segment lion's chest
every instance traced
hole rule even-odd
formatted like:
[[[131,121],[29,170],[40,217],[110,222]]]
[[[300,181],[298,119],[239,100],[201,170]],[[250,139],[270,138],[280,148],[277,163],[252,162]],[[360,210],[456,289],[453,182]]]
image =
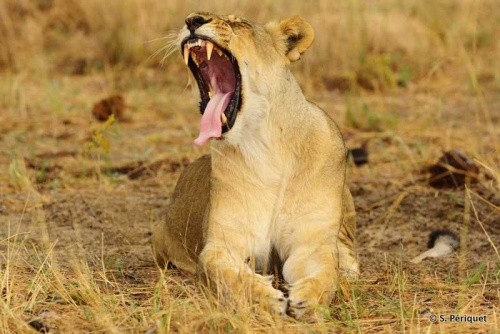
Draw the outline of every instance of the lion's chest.
[[[283,224],[287,221],[282,219],[285,204],[290,193],[287,191],[294,173],[293,164],[286,160],[270,147],[257,144],[245,151],[245,171],[241,176],[242,185],[241,189],[245,204],[247,215],[251,218],[247,221],[252,232],[248,234],[250,241],[250,252],[255,258],[258,267],[265,264],[273,247],[278,248],[277,242],[282,239],[281,234],[285,231]]]

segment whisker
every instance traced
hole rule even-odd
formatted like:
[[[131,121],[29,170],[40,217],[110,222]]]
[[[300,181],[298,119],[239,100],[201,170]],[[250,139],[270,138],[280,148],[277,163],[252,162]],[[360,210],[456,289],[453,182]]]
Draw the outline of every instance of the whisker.
[[[168,40],[167,43],[168,44],[173,43],[177,43],[177,40],[178,36],[177,32],[172,31],[172,32],[167,33],[167,35],[149,40],[148,40],[142,43],[150,43],[162,40]]]
[[[170,31],[164,36],[152,39],[145,42],[146,43],[152,42],[165,39],[177,39],[178,33],[175,31]]]
[[[161,52],[164,50],[168,49],[169,47],[170,46],[166,45],[162,47],[156,51],[151,55],[150,56],[149,58],[152,58],[156,56]]]
[[[160,62],[162,66],[164,62],[164,61],[178,49],[175,47],[173,48],[171,48],[165,52],[165,54],[161,61]]]
[[[167,58],[174,52],[177,50],[177,44],[175,41],[171,41],[173,42],[168,43],[156,51],[149,57],[150,59],[155,57],[160,53],[164,51],[165,51],[165,54],[161,61],[162,62]]]

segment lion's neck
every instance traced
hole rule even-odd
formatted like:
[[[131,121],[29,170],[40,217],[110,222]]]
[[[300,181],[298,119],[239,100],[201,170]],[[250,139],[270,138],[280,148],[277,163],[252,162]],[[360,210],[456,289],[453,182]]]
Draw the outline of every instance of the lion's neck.
[[[290,76],[285,76],[269,98],[261,94],[245,93],[245,107],[239,114],[234,126],[228,133],[223,141],[214,141],[211,146],[217,151],[223,154],[236,154],[242,156],[250,170],[254,170],[263,182],[271,182],[275,179],[281,179],[288,169],[293,168],[297,154],[294,150],[300,149],[290,144],[297,140],[297,135],[305,131],[298,131],[308,126],[304,120],[312,113],[310,104],[305,98],[295,79],[290,72]]]

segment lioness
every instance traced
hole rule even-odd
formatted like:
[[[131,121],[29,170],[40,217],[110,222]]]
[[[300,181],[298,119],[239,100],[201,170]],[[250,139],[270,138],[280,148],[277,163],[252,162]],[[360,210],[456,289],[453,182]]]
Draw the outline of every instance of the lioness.
[[[177,183],[166,221],[156,228],[153,238],[154,257],[159,264],[171,263],[181,270],[192,273],[198,271],[205,274],[211,282],[221,283],[226,292],[237,294],[246,286],[253,299],[268,304],[276,311],[298,318],[318,304],[328,304],[337,288],[340,271],[354,277],[359,273],[354,239],[355,229],[354,207],[350,193],[345,185],[346,151],[340,132],[334,122],[325,112],[305,98],[288,65],[297,60],[313,41],[314,33],[310,24],[300,17],[260,25],[233,15],[223,16],[206,13],[193,13],[188,16],[178,38],[180,51],[190,71],[191,79],[198,87],[202,115],[199,135],[195,143],[202,146],[210,141],[212,154],[199,159],[188,166]],[[273,287],[270,278],[255,272],[265,271],[269,266],[272,252],[282,265],[282,275],[288,284],[288,296]]]

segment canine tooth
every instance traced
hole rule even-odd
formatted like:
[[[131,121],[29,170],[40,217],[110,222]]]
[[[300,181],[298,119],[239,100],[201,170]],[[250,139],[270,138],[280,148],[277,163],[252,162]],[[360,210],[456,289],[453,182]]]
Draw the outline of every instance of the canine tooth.
[[[227,122],[227,118],[225,114],[223,113],[222,112],[221,119],[223,124],[226,124]]]
[[[207,40],[206,45],[207,59],[210,60],[211,58],[212,53],[214,46],[214,44],[212,42],[208,41]]]
[[[186,65],[188,65],[189,59],[189,48],[187,44],[185,44],[184,47],[184,60]]]

